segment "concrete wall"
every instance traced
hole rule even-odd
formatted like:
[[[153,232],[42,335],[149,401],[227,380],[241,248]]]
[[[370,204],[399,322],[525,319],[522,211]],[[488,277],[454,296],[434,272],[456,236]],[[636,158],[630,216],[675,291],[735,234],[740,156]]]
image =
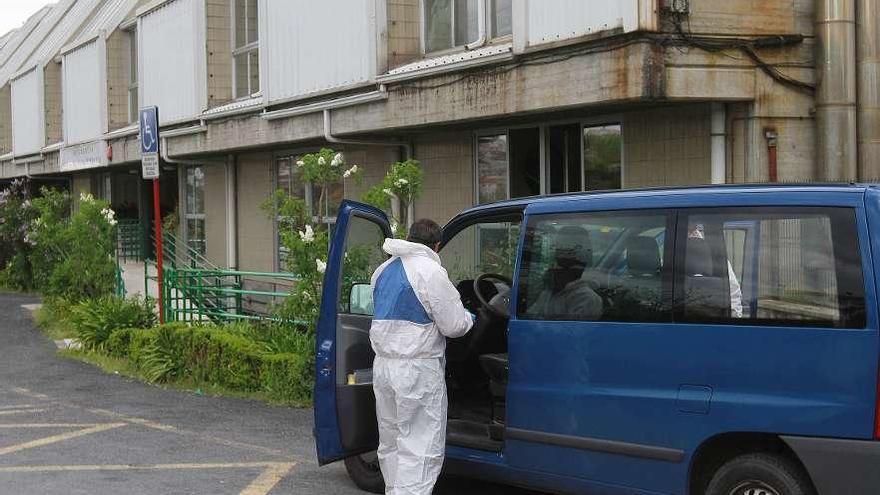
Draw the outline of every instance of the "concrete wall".
[[[44,82],[45,94],[44,98],[45,128],[45,133],[46,141],[43,145],[48,145],[60,142],[63,138],[63,113],[61,74],[61,64],[53,61],[47,64],[44,70]]]
[[[261,207],[262,203],[273,193],[274,181],[274,161],[272,153],[238,154],[237,161],[238,243],[238,264],[240,270],[271,272],[276,270],[275,261],[275,224]]]
[[[233,99],[231,31],[230,26],[231,21],[230,2],[226,0],[206,0],[206,35],[207,63],[208,107],[212,108],[227,103]]]
[[[702,0],[697,2],[690,2],[691,15],[688,24],[689,28],[696,33],[729,34],[809,34],[813,32],[815,0],[756,1],[736,0]]]
[[[11,86],[8,84],[0,88],[0,155],[10,152],[12,148],[12,121],[11,98]]]
[[[228,210],[226,202],[226,167],[218,164],[208,164],[204,166],[205,176],[205,218],[206,240],[206,257],[214,264],[221,267],[227,266],[227,218]]]
[[[420,26],[420,0],[388,0],[387,4],[388,62],[388,68],[392,69],[413,61],[421,57]]]
[[[711,136],[710,131],[710,107],[707,103],[653,109],[626,113],[623,119],[624,171],[623,185],[628,188],[669,185],[683,185],[706,184],[711,182],[710,155]]]
[[[473,172],[473,134],[469,132],[421,134],[414,141],[414,157],[419,160],[424,172],[424,183],[422,196],[415,203],[415,218],[429,217],[442,225],[462,210],[473,205],[475,199]]]
[[[130,37],[128,32],[116,30],[107,39],[106,53],[107,59],[108,109],[108,125],[110,130],[115,130],[129,125],[129,107],[128,88],[130,77]]]

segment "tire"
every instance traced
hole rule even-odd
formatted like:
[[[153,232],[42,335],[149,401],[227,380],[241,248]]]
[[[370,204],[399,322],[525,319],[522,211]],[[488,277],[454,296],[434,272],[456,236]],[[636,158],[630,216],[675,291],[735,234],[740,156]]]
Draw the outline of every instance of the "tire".
[[[810,480],[802,468],[795,462],[784,456],[761,453],[743,455],[735,458],[722,465],[714,474],[706,490],[704,495],[816,495]]]
[[[370,453],[351,457],[344,460],[345,466],[349,476],[358,488],[372,493],[385,494],[385,485],[375,452]]]

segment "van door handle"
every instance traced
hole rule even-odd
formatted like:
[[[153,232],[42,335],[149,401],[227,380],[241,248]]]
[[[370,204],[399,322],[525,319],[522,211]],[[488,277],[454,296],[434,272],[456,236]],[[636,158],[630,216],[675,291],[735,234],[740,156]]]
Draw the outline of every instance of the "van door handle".
[[[676,404],[679,412],[694,414],[701,414],[705,415],[709,413],[711,401],[713,393],[713,388],[706,386],[680,385],[678,392]]]

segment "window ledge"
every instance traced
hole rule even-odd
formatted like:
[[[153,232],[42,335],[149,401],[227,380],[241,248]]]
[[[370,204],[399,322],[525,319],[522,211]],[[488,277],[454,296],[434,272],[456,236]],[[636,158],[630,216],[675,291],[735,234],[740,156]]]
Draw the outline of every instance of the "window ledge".
[[[492,45],[469,51],[463,51],[421,60],[396,68],[376,78],[378,83],[389,83],[426,77],[442,73],[460,70],[466,68],[488,64],[513,59],[512,43],[506,43],[498,45]]]
[[[210,109],[202,114],[203,119],[208,120],[237,115],[252,112],[256,112],[262,108],[263,102],[263,96],[255,95],[244,99],[236,100],[228,104]]]

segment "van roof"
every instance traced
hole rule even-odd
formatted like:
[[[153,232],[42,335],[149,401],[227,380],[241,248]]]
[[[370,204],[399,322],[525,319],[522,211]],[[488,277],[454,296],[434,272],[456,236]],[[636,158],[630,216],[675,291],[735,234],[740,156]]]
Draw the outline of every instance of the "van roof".
[[[620,190],[607,190],[546,195],[525,197],[488,203],[472,207],[462,213],[474,213],[487,210],[524,208],[533,204],[543,204],[562,203],[587,199],[598,196],[624,199],[629,198],[633,199],[669,195],[707,195],[752,192],[783,191],[787,193],[805,193],[828,192],[862,194],[869,188],[876,188],[880,186],[875,184],[845,183],[830,183],[826,184],[813,183],[809,184],[738,184],[640,188]]]

